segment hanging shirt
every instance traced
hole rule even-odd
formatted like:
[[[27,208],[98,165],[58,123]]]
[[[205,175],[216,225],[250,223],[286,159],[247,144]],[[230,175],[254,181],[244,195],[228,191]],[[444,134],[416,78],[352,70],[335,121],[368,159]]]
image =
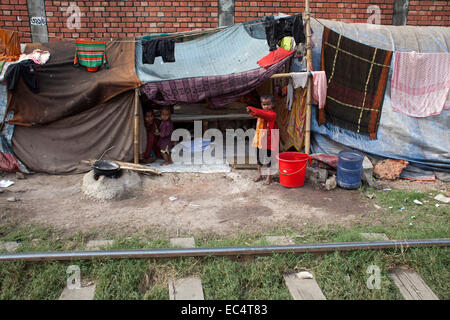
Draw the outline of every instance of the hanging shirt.
[[[301,13],[296,15],[283,18],[275,20],[274,16],[269,16],[265,18],[264,23],[267,41],[269,46],[270,51],[276,50],[277,44],[282,38],[286,36],[290,36],[294,37],[296,44],[303,42],[305,42],[306,38],[304,34],[304,30],[302,18]]]
[[[175,57],[174,53],[175,47],[175,39],[163,39],[147,40],[143,39],[142,42],[143,51],[143,55],[142,59],[144,64],[153,64],[156,57],[161,56],[164,63],[171,62],[175,62]]]
[[[76,51],[74,59],[74,65],[78,66],[79,65],[86,67],[88,71],[94,72],[99,70],[101,66],[105,65],[106,68],[109,68],[109,64],[107,59],[106,50],[106,42],[102,41],[76,40]]]
[[[35,64],[32,60],[28,59],[29,60],[24,60],[18,63],[12,64],[7,69],[5,77],[8,91],[14,91],[18,82],[21,77],[31,92],[36,93],[40,92],[39,88],[38,73]]]

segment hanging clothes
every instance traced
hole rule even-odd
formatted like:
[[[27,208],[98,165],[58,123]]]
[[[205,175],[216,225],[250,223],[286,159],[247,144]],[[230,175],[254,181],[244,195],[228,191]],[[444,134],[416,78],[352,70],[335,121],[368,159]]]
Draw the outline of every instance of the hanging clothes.
[[[31,54],[22,54],[20,55],[19,62],[25,60],[30,59],[34,61],[34,63],[41,65],[45,64],[49,59],[50,57],[50,52],[48,51],[44,51],[39,49],[35,49]]]
[[[325,71],[312,71],[313,80],[312,93],[313,102],[317,104],[318,104],[319,109],[323,109],[325,105],[326,101],[327,93],[327,80]]]
[[[277,44],[282,38],[286,36],[290,36],[294,38],[296,43],[297,44],[305,42],[306,38],[304,32],[303,22],[301,14],[295,15],[275,20],[274,16],[269,16],[264,19],[264,24],[266,36],[270,51],[276,50]]]
[[[286,108],[287,106],[288,110],[291,110],[293,101],[294,99],[294,89],[293,80],[291,76],[288,81],[286,99]]]
[[[372,139],[376,139],[377,133],[391,61],[392,51],[388,51],[366,45],[345,37],[325,27],[324,29],[321,56],[321,70],[325,71],[328,85],[325,108],[319,110],[319,126],[327,121],[346,129],[354,131],[360,134],[368,135]]]
[[[143,54],[143,60],[142,60],[144,64],[153,64],[156,57],[161,56],[164,63],[175,62],[175,56],[174,52],[175,48],[175,39],[164,39],[146,40],[142,40]]]
[[[21,78],[30,90],[31,92],[36,93],[40,92],[39,88],[38,73],[35,63],[30,59],[24,60],[18,63],[13,64],[9,66],[5,76],[8,91],[14,91],[19,80]]]
[[[106,42],[102,41],[98,41],[80,40],[77,39],[75,44],[76,46],[76,51],[74,59],[74,65],[76,66],[80,65],[86,67],[88,71],[93,72],[98,71],[103,64],[107,68],[109,68],[109,64],[107,59],[106,50]]]
[[[279,46],[284,49],[287,50],[295,50],[296,46],[296,43],[294,38],[292,37],[283,37],[281,41],[279,42]]]
[[[294,89],[296,89],[300,87],[303,88],[305,88],[307,84],[308,76],[309,76],[308,72],[300,72],[296,73],[291,73],[293,84]]]
[[[18,60],[21,53],[20,43],[19,36],[18,32],[8,30],[0,29],[0,61],[9,61],[9,62]]]
[[[256,62],[262,67],[267,68],[275,64],[289,56],[293,54],[296,51],[286,50],[280,47],[273,51],[272,51],[267,55],[262,58],[258,61]]]
[[[406,52],[396,52],[391,87],[391,98],[393,110],[407,115],[413,117],[425,117],[440,114],[443,109],[450,109],[450,53],[428,53]]]

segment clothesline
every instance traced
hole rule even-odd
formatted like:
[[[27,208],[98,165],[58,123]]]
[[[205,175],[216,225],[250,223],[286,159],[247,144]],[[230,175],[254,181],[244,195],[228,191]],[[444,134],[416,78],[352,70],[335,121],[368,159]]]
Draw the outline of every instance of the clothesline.
[[[188,31],[178,32],[166,34],[158,36],[156,33],[155,39],[172,38],[180,38],[203,34],[211,33],[235,26],[235,23],[234,25],[203,29],[196,29]],[[105,39],[111,39],[110,42],[131,42],[135,43],[141,40],[111,40],[114,38],[88,38],[91,40],[95,39],[97,41],[105,41]],[[264,21],[257,22],[243,22],[236,24],[238,25],[252,26],[255,25],[264,24]],[[48,38],[55,39],[63,39],[67,41],[75,41],[81,38],[70,38],[55,36],[48,36]],[[16,31],[21,33],[33,36],[34,35],[44,35],[41,33],[36,33],[21,31]],[[14,31],[17,30],[11,30],[2,28],[5,30]],[[293,15],[288,15],[282,18],[288,17]],[[144,37],[142,36],[136,36],[139,37]]]

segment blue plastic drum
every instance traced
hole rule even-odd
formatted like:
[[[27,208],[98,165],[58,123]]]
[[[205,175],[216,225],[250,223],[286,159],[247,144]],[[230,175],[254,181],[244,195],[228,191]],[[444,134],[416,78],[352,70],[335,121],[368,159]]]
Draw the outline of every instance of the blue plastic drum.
[[[338,156],[337,175],[337,183],[341,188],[350,189],[356,189],[361,186],[362,164],[363,163],[364,155],[357,151],[350,150],[346,150],[340,152]]]

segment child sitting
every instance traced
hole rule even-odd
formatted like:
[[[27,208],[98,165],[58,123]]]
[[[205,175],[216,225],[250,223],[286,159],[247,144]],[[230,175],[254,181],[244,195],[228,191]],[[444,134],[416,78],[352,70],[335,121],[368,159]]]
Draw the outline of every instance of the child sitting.
[[[272,151],[278,152],[279,136],[276,121],[276,114],[273,110],[274,98],[272,95],[264,95],[260,98],[262,110],[254,107],[247,107],[247,111],[253,116],[257,117],[257,127],[255,137],[253,141],[253,146],[258,148],[257,152],[258,176],[253,180],[257,182],[262,180],[261,170],[262,164],[262,155],[266,154],[269,159],[267,164],[268,170],[268,174],[264,184],[271,184],[272,180],[270,169],[271,163]]]
[[[161,165],[167,165],[172,164],[171,151],[173,145],[171,139],[172,133],[174,130],[173,122],[171,120],[171,108],[167,106],[164,106],[161,111],[161,119],[162,121],[160,125],[159,131],[159,135],[158,146],[164,161]]]
[[[147,163],[154,162],[156,159],[156,157],[161,158],[160,150],[157,143],[159,138],[158,133],[159,135],[159,120],[155,118],[154,111],[151,109],[145,112],[144,118],[147,135],[147,145],[145,153],[143,158],[140,162]]]

